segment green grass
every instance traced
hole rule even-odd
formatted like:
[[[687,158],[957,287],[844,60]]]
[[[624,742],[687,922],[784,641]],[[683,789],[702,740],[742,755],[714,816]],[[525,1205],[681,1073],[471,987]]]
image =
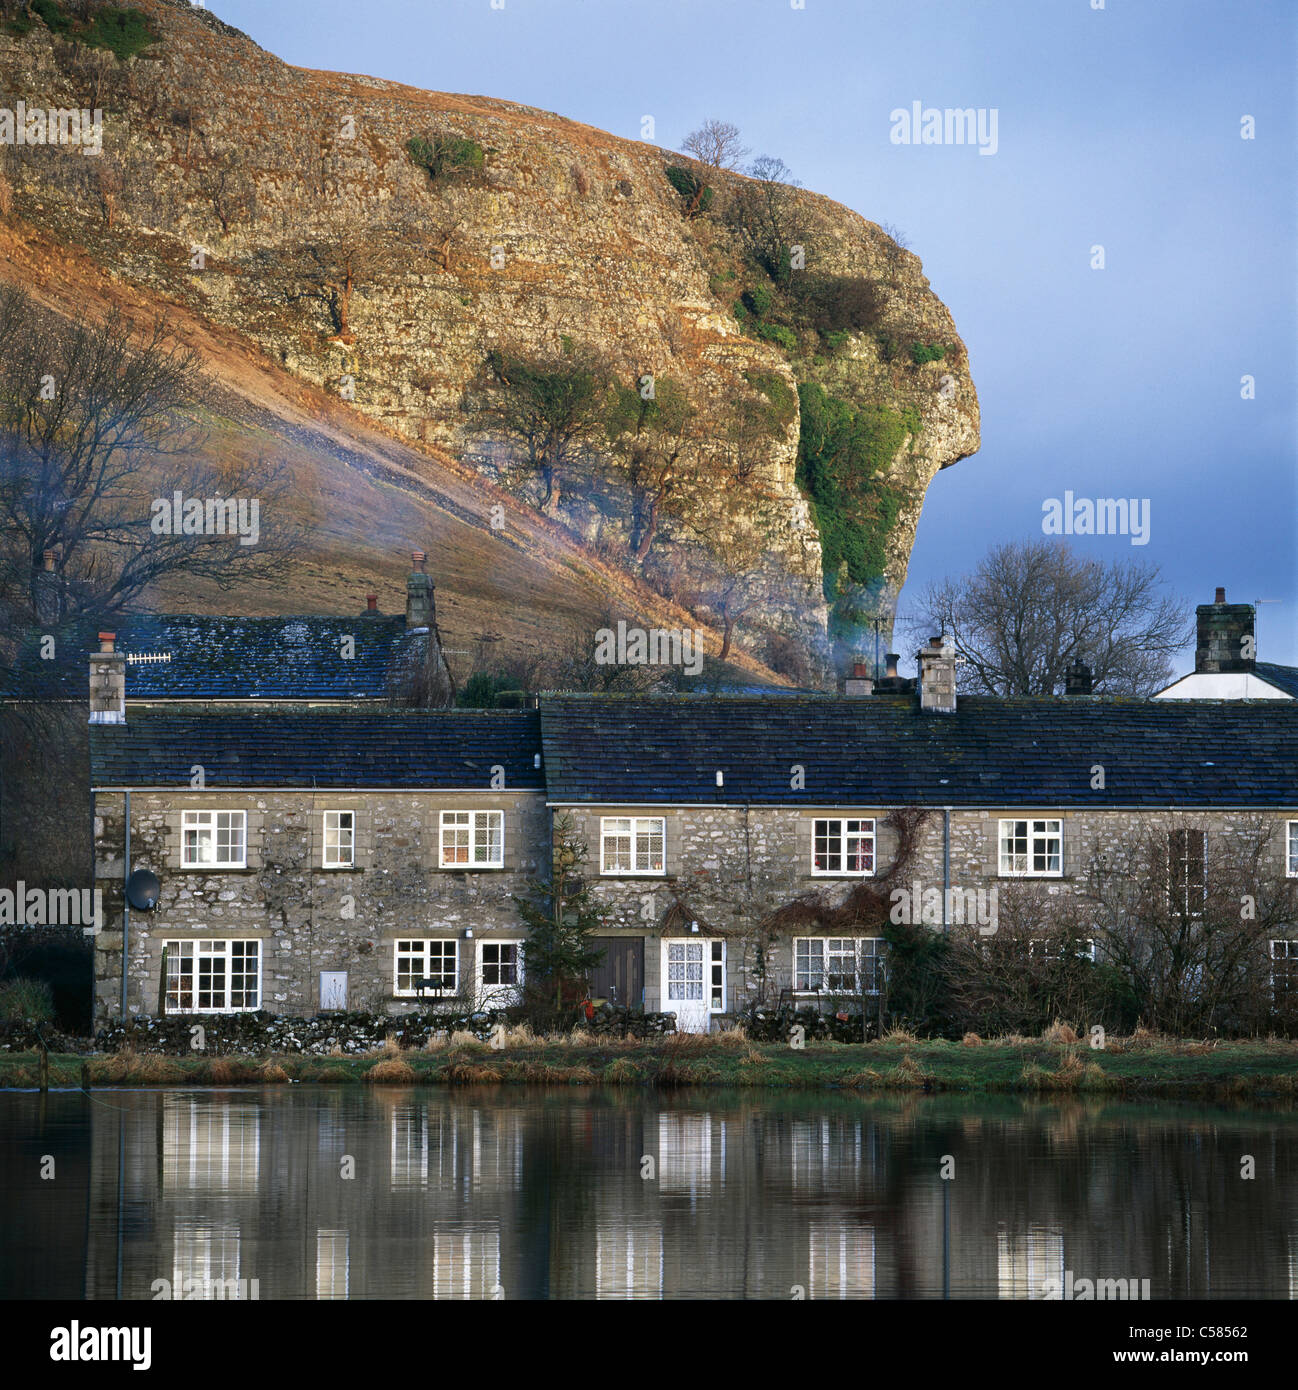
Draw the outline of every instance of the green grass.
[[[1050,1044],[1039,1040],[1001,1041],[975,1046],[943,1041],[885,1041],[861,1045],[822,1043],[798,1049],[783,1045],[692,1039],[682,1042],[613,1042],[606,1045],[534,1044],[497,1051],[484,1046],[401,1052],[399,1068],[387,1056],[349,1057],[290,1056],[218,1057],[117,1054],[84,1058],[91,1085],[264,1084],[275,1082],[359,1082],[378,1066],[373,1084],[515,1084],[757,1088],[767,1089],[1013,1093],[1097,1093],[1111,1096],[1298,1097],[1298,1043],[1249,1041],[1212,1044],[1116,1038],[1106,1051],[1079,1044]],[[36,1086],[39,1062],[36,1053],[0,1054],[0,1087]],[[70,1054],[51,1055],[50,1085],[79,1085],[83,1059]]]

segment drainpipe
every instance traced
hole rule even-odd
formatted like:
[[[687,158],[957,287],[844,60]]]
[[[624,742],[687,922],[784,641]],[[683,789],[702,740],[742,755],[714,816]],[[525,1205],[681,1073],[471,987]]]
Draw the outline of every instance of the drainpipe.
[[[130,789],[125,790],[125,833],[123,913],[121,1010],[123,1026],[128,1018],[127,1007],[128,981],[129,922],[130,904],[124,888],[130,877],[130,854],[131,816]]]
[[[949,934],[949,901],[950,879],[950,815],[951,807],[943,807],[943,875],[942,918],[944,935]]]

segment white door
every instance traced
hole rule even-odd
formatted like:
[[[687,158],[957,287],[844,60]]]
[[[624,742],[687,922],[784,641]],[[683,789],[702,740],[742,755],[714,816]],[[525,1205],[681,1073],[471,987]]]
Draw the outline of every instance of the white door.
[[[347,1011],[348,976],[347,972],[335,972],[320,972],[320,1007],[322,1011]]]
[[[662,944],[662,985],[660,993],[662,1011],[676,1013],[678,1032],[710,1032],[712,1014],[724,1012],[726,1007],[725,941],[691,937],[682,939],[665,939]]]

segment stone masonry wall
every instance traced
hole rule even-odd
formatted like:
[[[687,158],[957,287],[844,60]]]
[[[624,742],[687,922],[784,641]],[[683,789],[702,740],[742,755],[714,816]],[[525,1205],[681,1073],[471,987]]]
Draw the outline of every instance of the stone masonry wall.
[[[475,977],[479,940],[521,940],[523,928],[510,895],[525,893],[527,880],[540,874],[547,816],[540,793],[472,792],[442,793],[208,792],[136,792],[132,794],[131,868],[150,868],[162,882],[162,897],[153,912],[131,911],[128,1010],[133,1015],[158,1010],[162,943],[191,936],[262,940],[262,1003],[271,1012],[306,1016],[318,1010],[320,971],[348,971],[349,1007],[399,1013],[414,1007],[414,1001],[394,997],[394,946],[398,937],[457,939],[461,989]],[[96,876],[104,895],[104,925],[96,951],[96,1020],[120,1014],[124,800],[122,793],[98,793],[95,806]],[[181,867],[181,820],[187,809],[247,811],[247,868],[235,870]],[[467,809],[504,811],[504,867],[500,869],[441,869],[438,855],[440,812]],[[356,811],[355,868],[322,868],[322,813],[332,808]]]

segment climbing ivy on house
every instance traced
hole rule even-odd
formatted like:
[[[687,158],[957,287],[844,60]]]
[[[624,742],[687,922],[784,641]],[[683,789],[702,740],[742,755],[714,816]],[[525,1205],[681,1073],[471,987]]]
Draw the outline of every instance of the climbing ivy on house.
[[[883,573],[886,559],[885,541],[904,502],[904,493],[885,484],[880,477],[909,436],[913,438],[921,429],[917,413],[910,409],[898,412],[881,405],[855,406],[831,395],[816,382],[802,382],[798,388],[801,413],[796,481],[811,503],[821,536],[825,596],[832,601],[838,596],[840,564],[846,562],[847,575],[853,584],[868,585]]]

